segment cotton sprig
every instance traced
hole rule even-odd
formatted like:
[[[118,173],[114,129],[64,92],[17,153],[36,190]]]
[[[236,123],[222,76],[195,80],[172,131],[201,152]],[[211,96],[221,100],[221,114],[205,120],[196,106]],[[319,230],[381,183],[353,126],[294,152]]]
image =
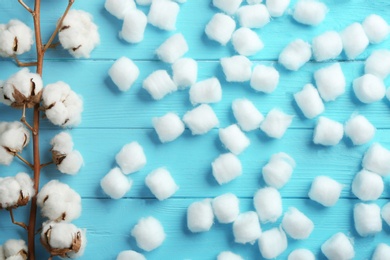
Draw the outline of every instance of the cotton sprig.
[[[26,260],[28,256],[28,249],[26,244],[24,240],[9,239],[1,246],[0,244],[0,259],[3,260]]]
[[[0,56],[5,57],[10,57],[14,55],[19,55],[24,53],[30,50],[34,42],[33,39],[33,32],[27,25],[20,21],[15,19],[16,20],[11,20],[6,24],[0,24]]]
[[[21,152],[25,146],[29,143],[30,137],[30,133],[28,130],[21,122],[16,121],[14,122],[0,122],[0,164],[6,165],[10,165],[15,155]]]
[[[0,209],[11,209],[26,205],[35,194],[35,191],[33,185],[33,181],[27,173],[22,172],[13,177],[0,178]]]

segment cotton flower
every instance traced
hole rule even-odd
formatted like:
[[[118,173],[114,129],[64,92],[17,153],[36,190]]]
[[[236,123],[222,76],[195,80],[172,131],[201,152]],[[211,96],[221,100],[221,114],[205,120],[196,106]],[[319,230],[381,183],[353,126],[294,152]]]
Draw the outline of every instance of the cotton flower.
[[[21,152],[26,147],[29,142],[30,138],[30,131],[20,122],[16,121],[14,122],[0,122],[0,164],[7,165],[11,163],[13,159],[16,154]]]
[[[35,191],[33,185],[33,181],[27,173],[20,172],[14,177],[10,177],[0,178],[0,209],[4,208],[5,209],[13,208],[26,205],[35,194]]]
[[[19,55],[24,53],[30,50],[34,42],[33,39],[33,32],[27,25],[22,22],[18,20],[11,20],[5,25],[0,27],[0,56],[5,57],[9,57],[15,55]]]
[[[5,242],[3,246],[2,245],[4,255],[4,259],[11,259],[16,260],[23,259],[27,259],[28,251],[27,246],[24,240],[22,240],[10,239]],[[1,257],[1,252],[0,255]]]

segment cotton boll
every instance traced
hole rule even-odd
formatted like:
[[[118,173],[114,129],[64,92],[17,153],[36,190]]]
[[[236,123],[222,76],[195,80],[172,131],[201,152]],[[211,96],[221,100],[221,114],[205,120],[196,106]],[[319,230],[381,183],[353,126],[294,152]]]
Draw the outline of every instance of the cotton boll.
[[[376,129],[368,120],[367,118],[362,115],[353,115],[345,124],[344,128],[346,136],[348,136],[351,140],[354,145],[360,145],[364,144],[368,142],[374,137]]]
[[[189,127],[193,135],[200,135],[204,134],[208,132],[213,128],[217,126],[218,126],[219,122],[213,110],[210,106],[206,104],[203,104],[189,111],[183,116],[183,120],[185,124]]]
[[[234,20],[229,16],[221,13],[216,13],[211,19],[208,23],[205,28],[205,33],[209,39],[216,41],[222,45],[224,46],[225,45],[229,42],[236,27],[236,24]]]
[[[240,161],[237,156],[231,153],[227,153],[221,155],[212,162],[212,171],[213,175],[218,183],[221,185],[229,182],[233,180],[242,174],[242,166]]]
[[[310,44],[300,39],[299,39],[292,42],[285,47],[280,54],[278,59],[279,63],[283,65],[286,69],[290,70],[295,71],[299,70],[305,63],[309,61],[312,53],[311,52],[311,48]]]
[[[136,4],[135,6],[134,0],[106,0],[104,6],[107,11],[114,16],[119,19],[123,19],[128,11],[129,11],[136,8]]]
[[[143,82],[143,88],[148,91],[148,92],[152,97],[153,99],[158,100],[162,99],[164,97],[168,94],[173,92],[177,90],[177,86],[173,81],[166,70],[156,70],[146,78]]]
[[[252,72],[251,68],[252,64],[250,60],[246,57],[241,55],[234,55],[236,56],[221,58],[220,62],[224,73],[225,75],[226,81],[231,82],[242,82],[249,81],[251,77]]]
[[[73,237],[77,232],[77,228],[75,225],[68,223],[62,222],[56,223],[58,222],[45,222],[44,224],[43,222],[43,227],[41,235],[41,237],[43,240],[47,239],[48,244],[51,248],[62,249],[67,248],[71,248],[73,241]]]
[[[262,232],[258,217],[255,211],[249,211],[239,214],[233,224],[233,230],[234,238],[236,243],[246,244],[247,243],[254,244],[257,239],[262,236]]]
[[[261,4],[252,4],[254,5],[249,5],[243,6],[238,9],[237,14],[238,20],[241,27],[256,28],[261,28],[263,27],[270,22],[270,15],[265,5]]]
[[[168,142],[170,142],[176,139],[184,132],[185,128],[184,124],[181,120],[179,116],[174,113],[170,112],[161,117],[156,117],[152,119],[153,125],[156,131],[160,141],[163,143]]]
[[[158,57],[161,61],[169,63],[173,63],[181,57],[186,53],[188,52],[188,46],[186,41],[184,37],[181,33],[177,33],[172,36],[165,41],[157,48],[156,53]]]
[[[378,143],[373,143],[375,144],[371,145],[364,155],[362,163],[363,168],[378,174],[384,177],[388,176],[390,173],[390,151]]]
[[[290,115],[289,115],[278,109],[275,108],[270,111],[269,112],[260,126],[260,129],[268,135],[269,137],[278,139],[282,138],[287,129],[290,125],[292,122],[294,116]]]
[[[20,256],[24,255],[23,256],[27,257],[27,255],[28,249],[25,241],[23,240],[9,239],[4,243],[2,247],[4,255],[7,260],[13,257]],[[20,258],[23,259],[25,258]]]
[[[388,260],[390,255],[390,246],[386,244],[382,243],[380,243],[376,248],[372,257],[372,260]]]
[[[63,154],[66,154],[70,153],[73,149],[74,144],[71,136],[68,132],[62,132],[53,137],[50,143],[52,147],[52,151],[53,150],[57,151]]]
[[[366,201],[374,200],[378,199],[381,195],[384,189],[384,184],[383,180],[381,176],[377,174],[363,169],[355,176],[352,182],[352,191],[356,197],[357,197],[361,200]]]
[[[217,219],[220,223],[230,223],[236,220],[236,219],[239,214],[239,200],[236,195],[235,195],[231,193],[227,193],[222,195],[221,195],[213,199],[212,202],[213,211]]]
[[[77,232],[80,243],[80,247],[77,252],[75,251],[71,251],[67,253],[67,256],[70,258],[77,258],[81,257],[84,254],[87,242],[86,233],[86,229],[81,229],[79,228]]]
[[[282,206],[282,199],[280,194],[276,188],[270,187],[266,187],[258,190],[255,195],[253,199],[255,208],[260,219],[262,223],[273,222],[277,221],[277,220],[282,214],[283,209]]]
[[[379,50],[373,51],[371,55],[366,59],[365,64],[365,73],[368,74],[372,74],[382,79],[385,79],[390,73],[390,50],[388,50],[382,49],[384,50]]]
[[[131,231],[131,235],[136,239],[137,246],[146,251],[151,251],[159,247],[165,241],[166,235],[163,227],[159,221],[155,218],[150,216],[151,217],[141,218]]]
[[[199,103],[216,103],[222,100],[222,88],[218,78],[214,77],[207,79],[198,82],[192,85],[189,92],[191,104],[195,105]]]
[[[130,174],[138,171],[146,165],[147,160],[142,147],[138,142],[132,142],[123,146],[119,153],[115,156],[116,161],[120,167],[124,174]]]
[[[339,198],[343,187],[343,185],[327,176],[317,176],[313,181],[309,192],[308,195],[310,199],[317,202],[326,207],[329,207],[335,205]]]
[[[128,11],[124,17],[123,26],[122,24],[122,29],[119,34],[119,37],[130,43],[140,43],[144,38],[144,34],[147,23],[147,18],[145,14],[141,11],[137,9],[133,9],[129,11]]]
[[[0,129],[0,147],[5,150],[5,152],[13,156],[14,154],[22,151],[26,147],[29,142],[30,138],[30,131],[25,127],[23,123],[17,121],[13,122],[6,122],[3,124],[4,128],[2,132]],[[6,161],[8,156],[4,156],[7,158],[4,158]]]
[[[217,260],[243,260],[243,258],[239,255],[233,253],[233,252],[228,251],[224,251],[219,254],[218,253]]]
[[[339,33],[335,31],[328,31],[316,37],[312,40],[312,47],[313,55],[316,61],[323,61],[331,59],[335,59],[341,53],[343,49],[343,43]]]
[[[48,84],[44,89],[42,96],[44,106],[49,107],[53,106],[56,102],[60,103],[60,101],[65,100],[71,91],[71,89],[69,85],[64,82],[60,81],[52,84]]]
[[[19,183],[20,187],[20,190],[23,196],[23,198],[27,198],[27,196],[30,200],[35,194],[34,183],[32,179],[27,173],[21,172],[15,176],[15,180]]]
[[[233,33],[232,38],[232,43],[234,47],[234,48],[240,55],[249,56],[256,54],[259,51],[265,46],[257,34],[249,28],[241,27]]]
[[[349,260],[354,258],[355,254],[352,242],[346,235],[340,232],[334,235],[326,241],[321,245],[321,250],[326,257],[331,260]]]
[[[269,12],[272,17],[278,17],[282,16],[288,7],[290,3],[290,0],[266,0],[266,6]]]
[[[286,235],[282,229],[280,228],[272,228],[272,229],[265,231],[259,239],[258,243],[260,252],[264,259],[272,259],[277,257],[284,252],[287,248],[288,244]]]
[[[157,199],[161,201],[166,199],[172,196],[179,188],[172,177],[170,173],[170,172],[163,168],[160,168],[155,170],[146,176],[145,181],[146,186],[147,186],[156,197]]]
[[[363,22],[362,25],[365,32],[370,42],[376,44],[381,42],[387,38],[390,32],[390,27],[388,23],[380,16],[375,14],[370,14],[372,15],[367,16]]]
[[[253,71],[250,82],[250,86],[257,91],[260,91],[266,93],[272,93],[276,88],[279,82],[279,73],[274,67],[262,65],[256,65],[253,70]]]
[[[357,203],[354,208],[354,216],[355,228],[359,235],[363,237],[374,235],[382,230],[382,222],[380,208],[378,205],[374,204]]]
[[[288,260],[314,260],[316,259],[315,256],[310,250],[306,249],[296,249],[290,253],[288,257]]]
[[[58,169],[61,173],[67,174],[74,175],[78,173],[83,164],[83,158],[79,151],[74,150],[67,154],[65,158],[63,159],[61,163],[57,165]]]
[[[20,185],[16,179],[12,177],[7,177],[0,179],[0,209],[5,209],[13,207],[17,205],[20,197],[20,193],[21,189]]]
[[[386,92],[386,88],[382,79],[374,75],[370,74],[366,74],[358,78],[353,81],[353,89],[356,96],[359,100],[363,103],[369,104],[380,100],[385,96]]]
[[[234,124],[224,128],[220,128],[219,131],[219,137],[221,141],[226,148],[233,153],[237,155],[241,153],[250,145],[250,141],[248,137],[244,134],[236,124]]]
[[[205,199],[205,200],[194,202],[187,208],[187,225],[189,230],[194,233],[203,232],[209,231],[212,225],[213,225],[214,217],[210,199]]]
[[[176,22],[178,14],[180,10],[179,6],[176,2],[163,0],[153,0],[150,7],[148,15],[148,22],[159,29],[168,31],[172,31],[176,29]]]
[[[345,92],[346,82],[343,72],[339,63],[335,63],[335,64],[322,68],[318,70],[314,73],[314,77],[319,93],[324,101],[333,101]]]
[[[33,33],[32,29],[25,24],[19,20],[14,19],[9,21],[7,25],[0,26],[0,57],[10,57],[14,55],[19,55],[24,53],[30,50],[34,42],[33,37]]]
[[[388,203],[383,206],[381,211],[381,215],[383,219],[387,224],[388,225],[390,226],[390,202]]]
[[[230,15],[233,15],[237,10],[241,4],[242,2],[242,0],[214,0],[212,1],[214,6],[219,9]]]
[[[283,229],[288,235],[294,239],[305,239],[309,237],[314,228],[314,225],[310,218],[309,218],[304,214],[296,208],[292,207],[285,213],[282,222]]]
[[[298,106],[306,118],[312,119],[324,112],[325,108],[321,98],[316,88],[311,84],[306,84],[301,91],[298,92],[294,94],[294,98]]]
[[[343,44],[344,51],[348,58],[349,59],[354,59],[358,56],[365,50],[369,43],[369,39],[367,37],[361,24],[355,22],[344,29],[340,34]]]
[[[109,75],[112,80],[115,84],[121,91],[125,91],[129,90],[138,77],[140,72],[138,68],[132,60],[126,57],[122,57],[118,59],[117,59],[113,65],[111,67],[108,72]]]
[[[323,3],[315,0],[301,0],[296,3],[293,14],[293,18],[298,22],[306,25],[310,25],[315,26],[320,24],[325,18],[326,14],[328,10],[327,6]]]
[[[142,254],[132,250],[124,250],[126,251],[121,251],[117,256],[116,260],[146,260],[146,259]]]
[[[266,184],[272,187],[279,189],[283,187],[289,180],[295,167],[295,163],[294,159],[287,154],[282,152],[272,155],[270,160],[262,169],[262,175]]]
[[[196,83],[198,72],[198,66],[197,62],[193,59],[189,58],[181,58],[172,64],[173,80],[177,86],[181,89],[192,85]]]
[[[344,131],[343,125],[342,124],[338,122],[325,117],[321,116],[318,120],[314,130],[313,141],[316,144],[318,144],[326,146],[332,146],[336,145],[340,142],[343,137]]]
[[[131,188],[132,184],[132,180],[130,180],[125,176],[123,174],[119,168],[115,168],[111,170],[110,171],[110,172],[102,178],[100,184],[104,192],[113,199],[119,199],[123,197]]]
[[[233,113],[238,123],[238,124],[243,131],[250,131],[258,128],[259,127],[261,122],[263,121],[264,117],[249,99],[237,99],[233,101],[232,106]]]

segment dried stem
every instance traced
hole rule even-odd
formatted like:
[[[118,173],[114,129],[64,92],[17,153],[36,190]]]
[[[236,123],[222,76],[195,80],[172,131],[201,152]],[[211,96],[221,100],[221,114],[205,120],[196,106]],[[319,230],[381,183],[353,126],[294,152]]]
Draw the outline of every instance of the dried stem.
[[[34,15],[34,11],[26,4],[22,1],[24,0],[18,0],[19,3],[29,12]]]
[[[41,169],[54,163],[55,162],[51,161],[46,163],[41,164]]]
[[[13,209],[11,208],[10,207],[9,211],[12,223],[21,227],[27,230],[28,228],[26,224],[24,223],[15,221],[13,213]]]
[[[36,66],[37,64],[37,62],[22,62],[18,59],[16,54],[14,54],[13,57],[16,63],[19,67],[27,67]]]
[[[20,155],[21,154],[16,153],[15,156],[18,158],[24,163],[32,169],[34,168],[34,166]]]
[[[26,127],[32,131],[33,135],[36,135],[37,133],[34,129],[26,120],[26,115],[25,117],[26,109],[26,105],[24,105],[23,108],[22,116],[20,120]]]

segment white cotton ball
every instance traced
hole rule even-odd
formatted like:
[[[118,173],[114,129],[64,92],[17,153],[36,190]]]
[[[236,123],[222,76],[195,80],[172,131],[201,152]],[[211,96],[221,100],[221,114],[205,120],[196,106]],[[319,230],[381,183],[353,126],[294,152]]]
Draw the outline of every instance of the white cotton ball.
[[[152,217],[147,217],[145,218],[141,218],[131,231],[131,235],[136,239],[137,246],[146,251],[151,251],[159,247],[164,241],[166,237],[163,226],[161,224],[156,218]]]
[[[230,15],[233,15],[237,10],[241,4],[242,2],[242,0],[213,0],[212,2],[215,7],[218,8],[226,13]]]
[[[51,222],[44,222],[43,225],[41,235],[41,239],[48,242],[49,246],[56,249],[60,249],[71,248],[73,241],[74,237],[77,233],[77,227],[73,224],[62,222],[55,222],[49,221]]]
[[[156,70],[147,77],[143,82],[143,88],[148,91],[148,92],[152,97],[153,99],[158,100],[162,99],[164,97],[168,94],[173,92],[177,90],[177,86],[173,81],[166,70]]]
[[[310,25],[315,26],[320,24],[325,18],[326,14],[328,10],[327,6],[323,3],[315,0],[299,0],[296,4],[294,8],[293,17],[297,22],[307,25]]]
[[[256,28],[261,28],[263,27],[270,22],[270,15],[265,5],[261,4],[255,4],[251,5],[248,5],[240,7],[237,12],[237,16],[239,23],[241,27]]]
[[[263,232],[262,236],[259,238],[258,243],[260,252],[263,258],[268,259],[272,259],[277,257],[281,254],[287,249],[288,243],[286,235],[282,229],[280,228],[273,228],[271,229]]]
[[[52,150],[57,151],[63,154],[67,154],[71,152],[73,149],[73,143],[71,135],[67,132],[62,132],[53,137],[50,143],[52,146]]]
[[[237,243],[245,244],[247,243],[254,244],[257,239],[262,236],[262,232],[258,217],[255,211],[249,211],[239,214],[235,221],[234,220],[233,227],[234,241]]]
[[[267,115],[263,121],[260,126],[260,129],[268,135],[269,137],[278,139],[282,138],[288,128],[292,122],[294,116],[290,115],[289,115],[278,109],[275,108],[270,111],[269,111]]]
[[[390,202],[388,203],[383,206],[381,211],[381,215],[383,219],[387,224],[388,225],[390,226]]]
[[[354,59],[361,54],[365,50],[369,43],[369,39],[367,37],[361,24],[356,22],[355,22],[344,29],[340,34],[343,44],[344,51],[348,59]]]
[[[72,251],[67,253],[67,256],[70,258],[78,258],[82,256],[84,254],[87,242],[86,231],[86,229],[81,229],[79,228],[77,232],[79,235],[80,233],[80,239],[81,243],[80,248],[78,252]]]
[[[356,96],[362,103],[366,103],[367,104],[375,102],[380,100],[385,96],[386,92],[386,88],[382,79],[374,75],[370,74],[366,74],[356,79],[353,82],[353,89]]]
[[[310,44],[300,39],[298,39],[288,44],[282,51],[279,56],[278,61],[281,64],[287,69],[289,70],[296,71],[300,69],[304,64],[310,60],[311,54],[311,48]]]
[[[375,200],[379,198],[383,192],[384,188],[384,184],[383,180],[381,176],[375,173],[363,169],[355,176],[352,182],[352,190],[353,194],[361,200],[366,201]]]
[[[9,153],[4,147],[0,146],[0,164],[2,165],[9,166],[13,160],[14,157],[13,154]]]
[[[146,6],[151,4],[153,0],[135,0],[137,5]]]
[[[271,158],[267,164],[262,168],[262,175],[264,180],[266,184],[272,187],[279,189],[283,187],[289,180],[295,167],[295,163],[294,159],[287,154],[282,152],[280,153],[273,154]]]
[[[364,155],[362,163],[363,168],[378,174],[384,177],[388,176],[390,173],[390,150],[387,149],[380,144],[378,143],[373,143],[375,144],[371,145]]]
[[[252,72],[251,68],[252,64],[250,60],[246,57],[241,55],[234,55],[236,56],[221,58],[220,61],[223,71],[225,75],[226,81],[231,82],[242,82],[249,81],[251,77]]]
[[[145,180],[145,184],[156,197],[157,199],[161,201],[166,199],[172,196],[179,188],[175,182],[169,171],[163,168],[160,168],[155,170],[146,176]]]
[[[213,128],[217,126],[218,126],[219,122],[217,117],[213,110],[209,105],[205,104],[201,104],[201,105],[187,112],[186,113],[183,117],[183,119],[184,123],[188,126],[191,131],[193,135],[200,135],[204,134],[208,132]]]
[[[15,176],[15,180],[19,183],[21,192],[22,192],[24,198],[28,197],[31,199],[35,194],[34,183],[31,177],[27,173],[21,172]]]
[[[153,26],[157,27],[162,30],[171,31],[176,30],[176,22],[178,14],[180,10],[180,6],[176,2],[163,0],[153,0],[150,7],[148,15],[148,23],[152,24]]]
[[[308,195],[310,199],[319,203],[326,207],[329,207],[335,205],[339,198],[342,190],[343,186],[342,184],[326,176],[317,176],[313,181],[309,192]]]
[[[370,236],[374,235],[382,231],[382,226],[381,211],[379,206],[375,204],[356,203],[354,207],[354,218],[355,228],[359,235],[363,237]]]
[[[212,225],[213,225],[214,217],[210,199],[205,199],[205,200],[193,202],[187,209],[187,225],[189,230],[194,233],[203,232],[209,231]]]
[[[224,194],[219,196],[213,199],[212,202],[213,211],[215,216],[220,223],[231,223],[236,220],[237,216],[238,216],[240,211],[239,206],[239,200],[236,195],[235,195],[231,193],[226,193]]]
[[[372,257],[372,260],[388,260],[390,255],[390,246],[386,244],[382,243],[380,243],[376,248]]]
[[[234,20],[229,16],[221,13],[216,13],[211,19],[208,23],[205,28],[205,33],[209,39],[216,41],[222,45],[224,46],[225,45],[229,42],[236,27],[236,24]]]
[[[343,49],[343,43],[339,33],[335,31],[328,31],[316,37],[312,40],[312,48],[314,59],[317,61],[323,61],[331,59],[335,59],[338,55],[340,55]]]
[[[291,237],[294,239],[305,239],[309,237],[312,232],[314,228],[314,224],[311,219],[307,217],[307,216],[297,209],[293,207],[291,207],[284,215],[282,222],[282,226],[284,231]]]
[[[136,8],[136,6],[134,0],[106,0],[104,6],[107,11],[114,16],[119,19],[123,19],[128,11],[129,11]]]
[[[309,119],[312,119],[324,112],[325,108],[325,107],[317,89],[311,84],[306,84],[301,91],[298,92],[294,94],[294,98],[298,106],[302,112],[305,117]]]
[[[181,89],[192,85],[196,83],[198,72],[198,65],[196,61],[194,59],[190,58],[181,58],[172,64],[172,68],[173,80],[177,86]]]
[[[13,151],[14,152],[20,152],[26,147],[29,142],[30,138],[30,132],[25,126],[23,123],[16,121],[12,122],[5,122],[4,125],[4,130],[0,132],[0,147],[1,147],[7,151],[9,151],[12,156]]]
[[[212,173],[216,180],[220,185],[227,183],[233,180],[242,174],[242,167],[241,162],[236,155],[235,155],[231,153],[226,153],[221,155],[212,162]]]
[[[318,144],[326,146],[332,146],[336,145],[340,142],[343,137],[344,131],[343,124],[325,117],[321,116],[318,120],[314,130],[313,141],[316,144]]]
[[[158,57],[161,61],[169,63],[173,63],[181,57],[186,53],[188,52],[188,45],[182,33],[176,33],[163,42],[156,50],[156,53]]]
[[[354,145],[360,145],[364,144],[368,142],[374,137],[376,130],[376,128],[369,122],[367,118],[362,115],[352,115],[350,119],[346,122],[344,128],[346,136],[348,136],[351,140]]]
[[[192,85],[189,92],[191,104],[195,105],[199,103],[216,103],[222,100],[222,88],[218,78],[214,77],[207,79],[198,82]]]
[[[315,79],[318,91],[324,101],[333,101],[345,92],[346,82],[343,72],[339,63],[335,63],[331,65],[317,70],[314,74],[314,79]]]
[[[181,120],[179,116],[174,113],[170,112],[161,117],[156,117],[152,119],[153,126],[159,138],[159,139],[162,143],[169,142],[170,142],[176,139],[184,132],[185,128],[184,124]]]
[[[290,3],[290,0],[266,0],[266,6],[269,12],[272,17],[278,17],[282,16],[288,7]]]
[[[57,165],[58,169],[61,173],[73,175],[77,174],[84,163],[83,158],[79,151],[75,150],[70,152],[69,152],[59,165]]]
[[[257,91],[260,91],[266,93],[272,93],[276,88],[279,82],[279,73],[274,67],[262,65],[261,64],[255,66],[252,73],[250,82],[250,86]]]
[[[138,68],[132,60],[126,57],[122,57],[118,59],[117,59],[113,65],[111,67],[108,72],[109,75],[112,80],[115,84],[121,91],[125,91],[129,90],[138,77],[140,72]]]
[[[9,57],[15,55],[19,55],[24,53],[30,50],[32,45],[34,44],[33,33],[32,29],[25,24],[19,20],[13,19],[8,22],[8,24],[0,25],[0,56],[5,57]]]
[[[20,197],[20,193],[21,189],[20,185],[16,179],[12,177],[6,177],[1,179],[0,180],[0,202],[1,208],[10,208],[17,205],[18,201]]]
[[[123,146],[119,153],[117,154],[115,158],[117,163],[120,167],[124,174],[130,174],[138,171],[146,165],[147,160],[142,147],[138,142],[132,142]]]
[[[250,131],[259,128],[261,122],[263,121],[264,117],[254,105],[250,100],[246,99],[235,99],[232,104],[232,108],[234,116],[236,119],[238,124],[244,132],[245,131]]]
[[[2,245],[4,255],[6,260],[13,256],[20,255],[18,254],[22,251],[24,251],[24,253],[27,253],[27,246],[25,241],[20,239],[20,240],[13,239],[9,239]]]
[[[390,33],[390,27],[388,23],[380,16],[375,14],[370,14],[372,15],[367,16],[363,22],[362,25],[365,32],[370,42],[376,44],[381,42],[387,38]]]
[[[288,260],[314,260],[316,259],[315,256],[310,250],[306,249],[296,249],[290,253],[288,257]]]
[[[147,25],[147,18],[145,14],[141,11],[137,9],[133,9],[133,10],[128,11],[125,16],[123,22],[122,29],[119,33],[119,37],[130,43],[137,43],[141,42],[144,38],[144,35],[145,29]]]
[[[217,257],[217,260],[243,260],[243,258],[241,256],[229,251],[224,251],[220,253],[219,253]]]
[[[370,56],[366,59],[365,64],[365,73],[368,74],[372,74],[382,79],[385,79],[390,73],[390,50],[382,49],[384,50],[377,50],[372,52]]]
[[[250,141],[248,137],[244,134],[236,124],[234,124],[224,128],[220,128],[219,131],[219,137],[224,146],[231,152],[236,155],[240,154],[241,153],[250,145]]]
[[[116,260],[146,260],[146,259],[142,254],[132,250],[124,250],[126,251],[121,251],[117,256]]]
[[[355,254],[353,244],[351,240],[344,234],[340,232],[334,235],[326,241],[321,245],[321,250],[326,257],[331,260],[349,260],[354,258]]]
[[[275,222],[282,214],[283,209],[282,204],[282,199],[280,194],[278,190],[272,187],[266,187],[258,190],[255,194],[253,198],[254,206],[261,222],[264,223],[271,222]]]
[[[232,36],[232,43],[236,52],[240,54],[240,55],[249,56],[253,55],[260,51],[262,48],[263,50],[264,45],[259,36],[255,32],[250,29],[245,27],[241,27],[234,32]]]

